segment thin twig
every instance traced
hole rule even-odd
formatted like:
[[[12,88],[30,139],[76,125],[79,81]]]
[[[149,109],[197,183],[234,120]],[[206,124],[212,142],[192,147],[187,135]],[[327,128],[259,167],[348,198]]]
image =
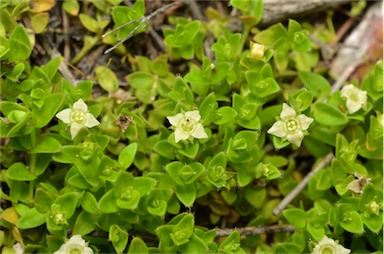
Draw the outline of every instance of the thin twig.
[[[69,81],[72,85],[76,85],[76,80],[64,60],[60,64],[58,69],[65,79]],[[40,39],[43,46],[49,55],[51,59],[53,59],[59,57],[63,57],[59,51],[55,48],[51,47],[51,46],[47,40],[43,37],[40,38],[42,39]]]
[[[128,22],[113,29],[102,35],[102,37],[104,37],[126,26],[136,22],[138,23],[134,29],[123,39],[117,43],[117,44],[110,48],[105,51],[104,54],[108,54],[119,46],[133,36],[136,31],[140,28],[145,27],[146,23],[150,21],[150,19],[159,14],[175,6],[186,4],[182,1],[180,2],[173,2],[162,7],[149,14],[149,15],[144,17],[132,20]]]
[[[230,228],[216,228],[216,237],[229,236],[232,232],[236,230],[243,236],[254,235],[258,235],[266,233],[290,232],[295,232],[296,228],[289,224],[284,224],[282,225],[275,225],[259,227],[250,227]]]
[[[280,214],[283,209],[289,204],[290,204],[293,199],[305,188],[309,181],[311,177],[317,173],[319,171],[327,166],[331,161],[334,157],[333,153],[328,153],[322,160],[312,171],[308,173],[294,189],[277,205],[273,211],[273,214],[277,215]]]
[[[336,80],[332,86],[331,90],[331,94],[335,93],[336,91],[340,90],[340,89],[345,81],[346,81],[355,70],[363,61],[361,60],[350,64],[350,65],[346,67],[344,71],[340,74],[339,78]]]

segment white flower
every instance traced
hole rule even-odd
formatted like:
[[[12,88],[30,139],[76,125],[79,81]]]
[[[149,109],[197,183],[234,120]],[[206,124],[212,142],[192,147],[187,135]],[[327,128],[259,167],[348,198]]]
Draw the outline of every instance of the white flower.
[[[257,59],[262,59],[264,55],[266,48],[264,45],[252,42],[250,42],[250,52],[248,57],[250,58]]]
[[[181,140],[186,140],[190,138],[191,137],[199,139],[202,138],[206,138],[208,137],[204,130],[204,129],[201,123],[199,123],[201,117],[198,110],[193,110],[195,111],[189,111],[183,114],[181,113],[176,114],[178,115],[166,117],[167,118],[171,125],[176,127],[175,132],[175,142],[177,143]]]
[[[80,235],[73,235],[67,242],[61,245],[61,247],[53,254],[81,254],[93,254],[94,252],[82,238]]]
[[[341,97],[345,97],[346,99],[346,105],[349,113],[352,114],[357,111],[361,108],[366,109],[367,99],[367,92],[359,89],[351,84],[344,86],[341,90]]]
[[[86,105],[82,99],[79,99],[78,101],[74,103],[72,108],[68,108],[63,110],[56,114],[56,117],[61,120],[65,123],[70,125],[70,130],[72,139],[74,139],[77,134],[80,130],[80,129],[84,127],[91,128],[101,123],[90,113],[89,113],[87,105]]]
[[[306,116],[302,114],[297,115],[294,109],[288,106],[287,104],[283,103],[283,107],[282,111],[280,115],[281,120],[277,121],[267,132],[278,137],[286,139],[290,142],[297,146],[300,146],[303,139],[304,135],[303,131],[307,130],[309,126],[313,121],[313,119]]]
[[[15,254],[23,254],[24,252],[24,248],[23,244],[22,244],[18,242],[14,244],[13,247],[13,248],[15,252]]]
[[[312,254],[348,254],[351,252],[350,250],[345,248],[341,245],[336,242],[332,239],[331,239],[324,235],[320,242],[316,245],[312,252]]]

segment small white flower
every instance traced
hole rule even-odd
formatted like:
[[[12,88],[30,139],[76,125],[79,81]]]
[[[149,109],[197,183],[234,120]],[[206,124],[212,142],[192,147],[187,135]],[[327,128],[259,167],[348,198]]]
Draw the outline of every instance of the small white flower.
[[[91,254],[95,253],[93,251],[88,245],[85,241],[80,235],[73,235],[67,242],[61,245],[61,247],[53,254],[75,254],[73,253],[80,254]]]
[[[277,121],[267,132],[268,133],[287,140],[297,146],[300,146],[303,139],[304,135],[303,131],[307,130],[309,126],[313,121],[313,119],[308,117],[303,114],[297,115],[294,109],[288,106],[287,104],[283,103],[283,107],[282,111],[280,115],[281,120]]]
[[[248,57],[253,59],[257,59],[258,60],[263,58],[264,56],[265,50],[266,52],[266,47],[264,45],[252,42],[250,42],[250,52]]]
[[[87,105],[85,103],[82,99],[79,99],[78,101],[74,103],[72,108],[68,108],[63,110],[56,114],[56,117],[61,120],[65,123],[70,125],[70,130],[72,139],[74,139],[77,134],[80,130],[80,129],[84,127],[91,128],[101,123],[90,113],[89,113]]]
[[[366,109],[367,99],[367,92],[360,89],[351,84],[344,86],[341,90],[341,97],[345,97],[346,99],[346,105],[349,113],[352,114],[359,110],[361,108]]]
[[[13,247],[13,248],[15,252],[15,254],[24,254],[24,248],[23,244],[22,244],[18,242],[14,244]]]
[[[195,111],[189,111],[183,114],[181,113],[176,114],[178,115],[166,117],[172,126],[176,127],[175,132],[175,142],[177,143],[181,140],[186,140],[190,138],[191,137],[199,139],[202,138],[206,138],[208,137],[204,130],[204,129],[201,123],[199,123],[201,117],[198,110],[193,110]]]
[[[350,250],[345,248],[341,245],[336,242],[332,239],[331,239],[324,235],[320,242],[316,245],[312,252],[312,254],[348,254],[351,252]]]

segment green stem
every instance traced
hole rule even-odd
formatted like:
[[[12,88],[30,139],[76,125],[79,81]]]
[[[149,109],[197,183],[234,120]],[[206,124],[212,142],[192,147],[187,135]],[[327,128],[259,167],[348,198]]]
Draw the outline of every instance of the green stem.
[[[238,53],[240,56],[241,52],[243,52],[245,44],[248,38],[250,30],[250,28],[248,28],[245,24],[244,30],[241,37],[240,46],[238,50]]]
[[[35,174],[35,170],[36,166],[37,156],[35,153],[31,153],[31,157],[29,165],[29,171],[33,174]],[[31,147],[32,150],[37,144],[37,134],[38,130],[34,130],[30,135]],[[34,180],[29,182],[29,194],[30,200],[34,201],[33,200],[34,192],[35,182]]]

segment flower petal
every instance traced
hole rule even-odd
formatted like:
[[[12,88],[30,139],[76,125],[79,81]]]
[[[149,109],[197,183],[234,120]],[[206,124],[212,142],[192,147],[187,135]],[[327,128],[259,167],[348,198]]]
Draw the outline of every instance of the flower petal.
[[[73,107],[75,110],[88,111],[88,107],[86,103],[80,98],[78,101],[73,104]]]
[[[71,122],[71,118],[70,117],[71,113],[71,109],[67,108],[68,109],[65,109],[61,111],[56,114],[56,117],[65,123],[68,124]]]
[[[350,95],[353,91],[355,87],[354,86],[350,84],[351,85],[346,85],[342,87],[344,88],[342,88],[340,93],[341,97],[349,97]]]
[[[282,111],[280,115],[280,118],[283,120],[287,120],[291,118],[296,116],[296,112],[293,108],[289,107],[286,103],[283,103],[283,107]]]
[[[70,127],[71,138],[74,139],[83,126],[73,123],[72,123]]]
[[[83,124],[87,127],[90,128],[100,124],[100,123],[91,113],[87,113],[86,118],[87,118],[85,123]]]
[[[189,111],[185,113],[185,116],[190,119],[195,120],[193,121],[198,122],[201,118],[200,114],[198,110],[193,110],[195,111]]]
[[[175,142],[177,143],[181,140],[187,140],[190,136],[190,134],[188,133],[186,133],[182,131],[178,128],[176,128],[175,131]]]
[[[299,147],[300,146],[302,141],[304,137],[304,135],[302,131],[298,131],[292,134],[288,134],[287,136],[287,140],[293,144]]]
[[[296,118],[299,122],[301,130],[307,130],[312,122],[313,122],[314,119],[311,118],[306,116],[307,115],[302,114],[300,116],[299,114]]]
[[[167,117],[167,118],[171,125],[177,127],[180,120],[184,118],[183,114],[179,113],[177,115],[173,116],[171,116]]]
[[[193,137],[198,139],[203,138],[208,138],[208,136],[204,130],[204,128],[201,124],[197,124],[197,125],[193,133],[192,134]]]
[[[361,104],[355,101],[348,99],[347,100],[346,105],[349,113],[352,114],[356,112],[361,108]]]
[[[267,131],[267,133],[274,135],[278,137],[285,137],[287,134],[283,121],[278,121]]]

